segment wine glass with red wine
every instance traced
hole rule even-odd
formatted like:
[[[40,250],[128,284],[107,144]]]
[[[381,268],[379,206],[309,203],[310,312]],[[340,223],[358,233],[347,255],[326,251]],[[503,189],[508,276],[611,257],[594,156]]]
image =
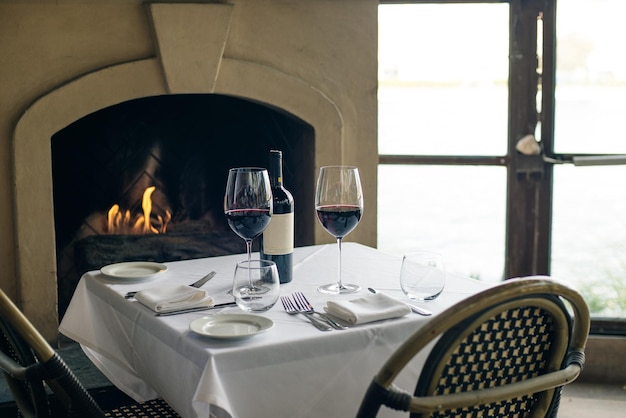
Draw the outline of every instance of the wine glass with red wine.
[[[338,282],[318,287],[319,292],[334,294],[340,294],[357,292],[361,287],[355,284],[346,284],[342,282],[341,265],[341,247],[342,239],[354,229],[361,219],[363,208],[363,197],[358,168],[347,166],[326,166],[320,168],[315,199],[315,206],[318,219],[324,229],[336,238],[338,245]]]
[[[267,170],[262,168],[250,167],[230,168],[228,177],[224,200],[224,211],[230,228],[246,242],[247,260],[249,266],[251,259],[252,245],[253,239],[260,235],[267,227],[271,220],[272,208],[272,199],[271,186]]]

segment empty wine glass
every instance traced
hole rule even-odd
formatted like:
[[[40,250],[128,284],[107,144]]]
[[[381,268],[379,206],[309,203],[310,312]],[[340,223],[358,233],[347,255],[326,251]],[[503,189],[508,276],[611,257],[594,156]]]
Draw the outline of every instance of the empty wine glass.
[[[363,197],[358,168],[347,166],[325,166],[320,169],[317,185],[315,200],[315,206],[318,219],[324,229],[336,238],[338,245],[338,282],[318,287],[319,292],[334,294],[340,294],[357,292],[361,287],[355,284],[346,284],[342,283],[341,264],[341,247],[342,239],[355,228],[361,219],[363,207]]]
[[[267,227],[271,219],[272,209],[272,200],[271,187],[267,170],[262,168],[250,167],[230,168],[228,177],[224,201],[224,210],[228,223],[232,230],[246,242],[247,258],[250,263],[253,239],[260,235]]]

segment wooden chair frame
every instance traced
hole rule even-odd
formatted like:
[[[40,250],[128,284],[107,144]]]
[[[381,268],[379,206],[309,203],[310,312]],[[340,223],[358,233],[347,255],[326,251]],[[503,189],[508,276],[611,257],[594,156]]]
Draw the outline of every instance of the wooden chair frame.
[[[163,400],[159,399],[142,404],[124,405],[113,411],[104,412],[56,352],[4,292],[0,288],[0,336],[3,340],[4,348],[13,355],[9,355],[0,349],[0,368],[4,373],[19,410],[25,418],[46,418],[51,416],[48,394],[45,392],[43,382],[47,384],[66,410],[66,417],[87,418],[104,418],[108,416],[162,416],[177,416]]]

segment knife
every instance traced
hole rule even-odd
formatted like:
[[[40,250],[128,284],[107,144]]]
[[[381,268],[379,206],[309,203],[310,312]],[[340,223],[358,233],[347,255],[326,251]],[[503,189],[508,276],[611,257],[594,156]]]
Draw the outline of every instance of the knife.
[[[168,312],[157,313],[156,316],[168,316],[186,313],[200,311],[215,309],[231,306],[237,306],[236,302],[232,301],[234,302],[229,302],[217,304],[212,306],[203,306],[180,310]]]
[[[216,273],[215,271],[211,271],[211,272],[199,280],[190,285],[191,287],[198,288],[202,287],[202,286],[216,275]]]
[[[216,271],[213,271],[208,274],[199,280],[189,285],[190,286],[195,288],[199,288],[201,287],[212,278],[216,275]],[[132,292],[127,292],[124,297],[127,299],[132,298],[134,297],[137,292],[138,291],[130,291]]]

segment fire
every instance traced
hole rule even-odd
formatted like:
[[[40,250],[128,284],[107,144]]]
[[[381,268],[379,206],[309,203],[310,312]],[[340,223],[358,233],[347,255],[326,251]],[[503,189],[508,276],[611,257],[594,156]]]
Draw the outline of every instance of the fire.
[[[171,214],[167,209],[165,212],[165,217],[156,214],[155,219],[152,218],[152,195],[156,188],[152,185],[144,191],[142,199],[142,214],[131,215],[129,210],[120,210],[119,204],[114,204],[107,213],[107,232],[110,234],[133,235],[165,233],[169,222],[171,219]]]

